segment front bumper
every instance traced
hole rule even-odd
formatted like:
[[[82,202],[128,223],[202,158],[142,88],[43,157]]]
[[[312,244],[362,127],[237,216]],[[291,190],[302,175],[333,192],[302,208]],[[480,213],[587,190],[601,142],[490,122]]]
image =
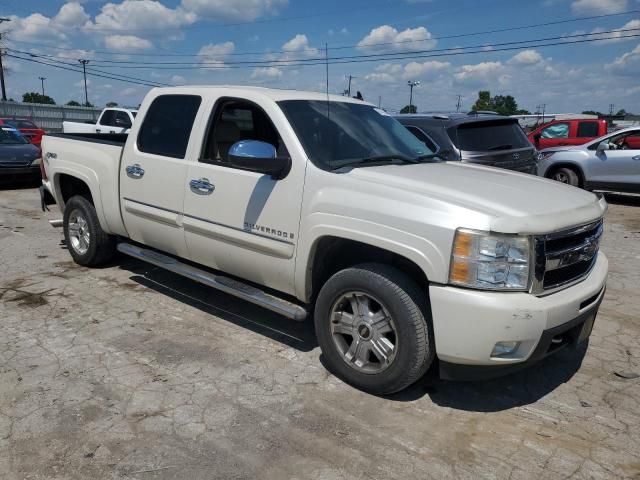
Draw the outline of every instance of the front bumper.
[[[490,292],[435,285],[430,286],[430,293],[436,350],[441,366],[441,377],[451,379],[483,379],[502,375],[527,366],[538,361],[562,347],[576,344],[582,325],[594,318],[604,295],[609,260],[600,251],[597,261],[589,275],[580,283],[550,295],[538,297],[527,293]],[[520,342],[518,348],[507,356],[491,356],[497,342]]]

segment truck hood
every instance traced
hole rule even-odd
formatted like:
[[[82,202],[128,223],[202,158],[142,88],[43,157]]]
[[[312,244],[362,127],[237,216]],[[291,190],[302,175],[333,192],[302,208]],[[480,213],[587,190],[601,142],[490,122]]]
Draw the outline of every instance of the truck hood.
[[[603,216],[608,205],[604,199],[586,191],[543,178],[496,168],[450,162],[413,165],[389,165],[374,167],[355,168],[346,174],[356,179],[380,184],[398,191],[398,197],[404,192],[415,193],[451,204],[490,217],[490,231],[506,233],[547,233],[590,222]]]

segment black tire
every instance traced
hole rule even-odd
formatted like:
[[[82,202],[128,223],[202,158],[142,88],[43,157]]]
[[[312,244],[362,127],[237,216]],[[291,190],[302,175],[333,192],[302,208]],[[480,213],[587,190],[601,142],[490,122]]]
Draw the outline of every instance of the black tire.
[[[363,264],[340,271],[331,277],[320,290],[315,306],[314,319],[317,338],[323,353],[326,367],[337,376],[346,382],[364,391],[378,395],[396,393],[412,384],[425,374],[435,358],[435,346],[429,305],[425,285],[421,289],[407,276],[395,268],[380,264]],[[394,325],[395,348],[392,361],[380,373],[365,373],[349,362],[335,340],[331,318],[335,304],[351,292],[359,292],[372,297],[388,312]]]
[[[100,225],[94,205],[86,198],[82,196],[74,196],[69,199],[65,206],[63,220],[63,227],[66,245],[74,261],[78,264],[89,267],[99,266],[112,259],[116,251],[116,241],[114,237],[104,232]],[[74,237],[78,239],[79,235],[75,233],[70,233],[70,220],[72,220],[72,228],[74,232],[77,224],[78,214],[86,223],[83,232],[88,233],[88,245],[85,250]]]
[[[580,177],[578,173],[573,169],[568,167],[564,167],[556,170],[552,173],[551,178],[554,180],[576,187],[580,187]]]

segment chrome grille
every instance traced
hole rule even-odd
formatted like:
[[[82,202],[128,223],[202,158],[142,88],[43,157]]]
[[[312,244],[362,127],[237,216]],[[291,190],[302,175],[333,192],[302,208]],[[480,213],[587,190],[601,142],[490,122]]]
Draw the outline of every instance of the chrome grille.
[[[596,261],[599,248],[599,244],[603,231],[603,221],[599,221],[568,230],[547,235],[536,238],[536,280],[534,284],[534,293],[548,293],[548,291],[568,286],[577,282],[588,275]]]

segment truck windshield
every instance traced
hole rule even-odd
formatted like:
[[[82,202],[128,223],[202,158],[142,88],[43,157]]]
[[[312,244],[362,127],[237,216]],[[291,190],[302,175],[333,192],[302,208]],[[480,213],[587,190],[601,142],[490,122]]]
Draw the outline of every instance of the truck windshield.
[[[369,105],[344,102],[330,101],[289,100],[278,102],[301,142],[310,160],[318,167],[327,170],[333,170],[346,166],[356,166],[373,165],[377,163],[398,161],[406,163],[414,163],[431,160],[425,157],[432,153],[424,144],[417,139],[402,125],[382,110]]]
[[[12,128],[0,128],[0,144],[25,144],[29,143],[22,135],[20,132]]]
[[[532,147],[521,128],[516,121],[510,120],[504,121],[486,121],[469,123],[465,123],[448,129],[449,136],[454,144],[462,151],[472,151],[476,152],[489,151],[507,150]]]

